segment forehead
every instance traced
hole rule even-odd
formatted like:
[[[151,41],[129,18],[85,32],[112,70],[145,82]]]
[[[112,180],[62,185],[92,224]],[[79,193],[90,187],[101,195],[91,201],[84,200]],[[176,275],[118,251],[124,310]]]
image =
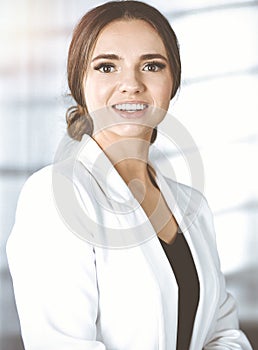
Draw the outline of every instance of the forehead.
[[[141,52],[141,54],[148,53],[158,53],[162,54],[166,56],[166,50],[163,42],[160,36],[156,30],[147,22],[143,20],[133,19],[127,20],[117,20],[110,23],[103,28],[99,35],[94,49],[93,54],[97,54],[105,52],[113,52],[117,53],[130,52]]]

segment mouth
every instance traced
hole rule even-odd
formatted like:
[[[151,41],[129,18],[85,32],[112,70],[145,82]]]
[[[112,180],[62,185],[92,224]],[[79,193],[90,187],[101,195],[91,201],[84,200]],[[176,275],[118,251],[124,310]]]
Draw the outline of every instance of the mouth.
[[[119,113],[119,115],[125,118],[131,119],[135,118],[139,118],[143,116],[148,107],[148,104],[144,103],[135,103],[131,102],[133,103],[122,103],[113,105],[112,107],[115,111]]]

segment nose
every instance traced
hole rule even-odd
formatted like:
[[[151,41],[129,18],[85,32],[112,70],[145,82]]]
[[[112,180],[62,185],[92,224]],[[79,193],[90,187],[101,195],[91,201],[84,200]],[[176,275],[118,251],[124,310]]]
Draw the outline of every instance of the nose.
[[[137,94],[144,91],[145,88],[139,72],[132,71],[128,71],[124,73],[123,73],[121,77],[120,76],[119,90],[121,93],[136,94]]]

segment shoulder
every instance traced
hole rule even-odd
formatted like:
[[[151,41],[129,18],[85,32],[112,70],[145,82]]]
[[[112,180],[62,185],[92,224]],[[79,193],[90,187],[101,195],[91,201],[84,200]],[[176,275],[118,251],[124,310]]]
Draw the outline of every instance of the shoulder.
[[[181,229],[191,229],[192,226],[198,227],[198,230],[203,232],[207,239],[209,236],[213,241],[215,237],[214,223],[213,214],[211,210],[207,200],[204,194],[200,191],[192,187],[175,181],[171,179],[166,177],[165,179],[171,191],[176,202],[182,217],[181,223],[182,225]]]
[[[33,173],[25,182],[20,193],[17,206],[14,224],[8,240],[7,249],[9,260],[11,256],[15,259],[19,255],[21,259],[24,259],[24,254],[33,254],[33,259],[37,259],[36,255],[40,256],[51,248],[53,252],[62,250],[68,252],[72,249],[76,252],[85,252],[85,247],[91,248],[90,244],[78,237],[67,220],[62,214],[58,206],[53,189],[53,165],[49,165]],[[59,168],[61,174],[67,164],[63,163]],[[64,195],[62,198],[64,203],[70,203]],[[66,174],[64,170],[62,174]]]
[[[18,200],[17,211],[19,210],[21,206],[25,207],[29,205],[30,199],[34,204],[35,205],[38,201],[35,199],[39,198],[46,197],[47,193],[49,193],[49,191],[51,184],[52,165],[49,165],[35,172],[29,176],[23,185],[20,192]]]
[[[202,192],[192,187],[175,181],[170,178],[166,177],[164,177],[174,197],[184,214],[188,215],[199,210],[208,205],[206,198]]]
[[[46,166],[36,171],[29,176],[25,182],[20,192],[19,201],[28,196],[32,196],[33,197],[37,196],[44,197],[51,195],[54,187],[58,181],[62,181],[61,179],[71,182],[76,183],[76,180],[78,169],[80,169],[80,164],[71,157],[66,159]],[[84,168],[84,177],[87,178],[87,172]],[[76,163],[76,172],[74,172]]]
[[[72,172],[72,163],[68,160],[49,165],[44,167],[30,175],[24,184],[20,192],[17,204],[15,219],[15,224],[21,225],[27,228],[32,227],[37,227],[37,231],[42,230],[47,227],[51,227],[59,226],[65,222],[60,214],[60,210],[57,199],[63,203],[70,203],[69,201],[70,189],[74,187],[66,185],[72,183],[69,178],[69,177]],[[70,204],[69,209],[72,208]]]

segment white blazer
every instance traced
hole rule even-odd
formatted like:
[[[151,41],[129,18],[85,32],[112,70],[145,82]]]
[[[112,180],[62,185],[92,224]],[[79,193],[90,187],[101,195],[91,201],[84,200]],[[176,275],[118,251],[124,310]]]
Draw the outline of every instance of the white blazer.
[[[117,172],[93,139],[85,135],[73,156],[55,165],[48,166],[32,175],[25,184],[19,198],[15,223],[7,245],[7,251],[25,350],[176,350],[178,294],[178,288],[172,269],[154,230],[146,216]],[[205,199],[199,192],[164,177],[154,165],[157,175],[156,180],[188,243],[196,266],[200,284],[200,298],[194,326],[190,350],[252,349],[246,337],[239,329],[234,299],[226,292],[216,247],[212,215]]]

